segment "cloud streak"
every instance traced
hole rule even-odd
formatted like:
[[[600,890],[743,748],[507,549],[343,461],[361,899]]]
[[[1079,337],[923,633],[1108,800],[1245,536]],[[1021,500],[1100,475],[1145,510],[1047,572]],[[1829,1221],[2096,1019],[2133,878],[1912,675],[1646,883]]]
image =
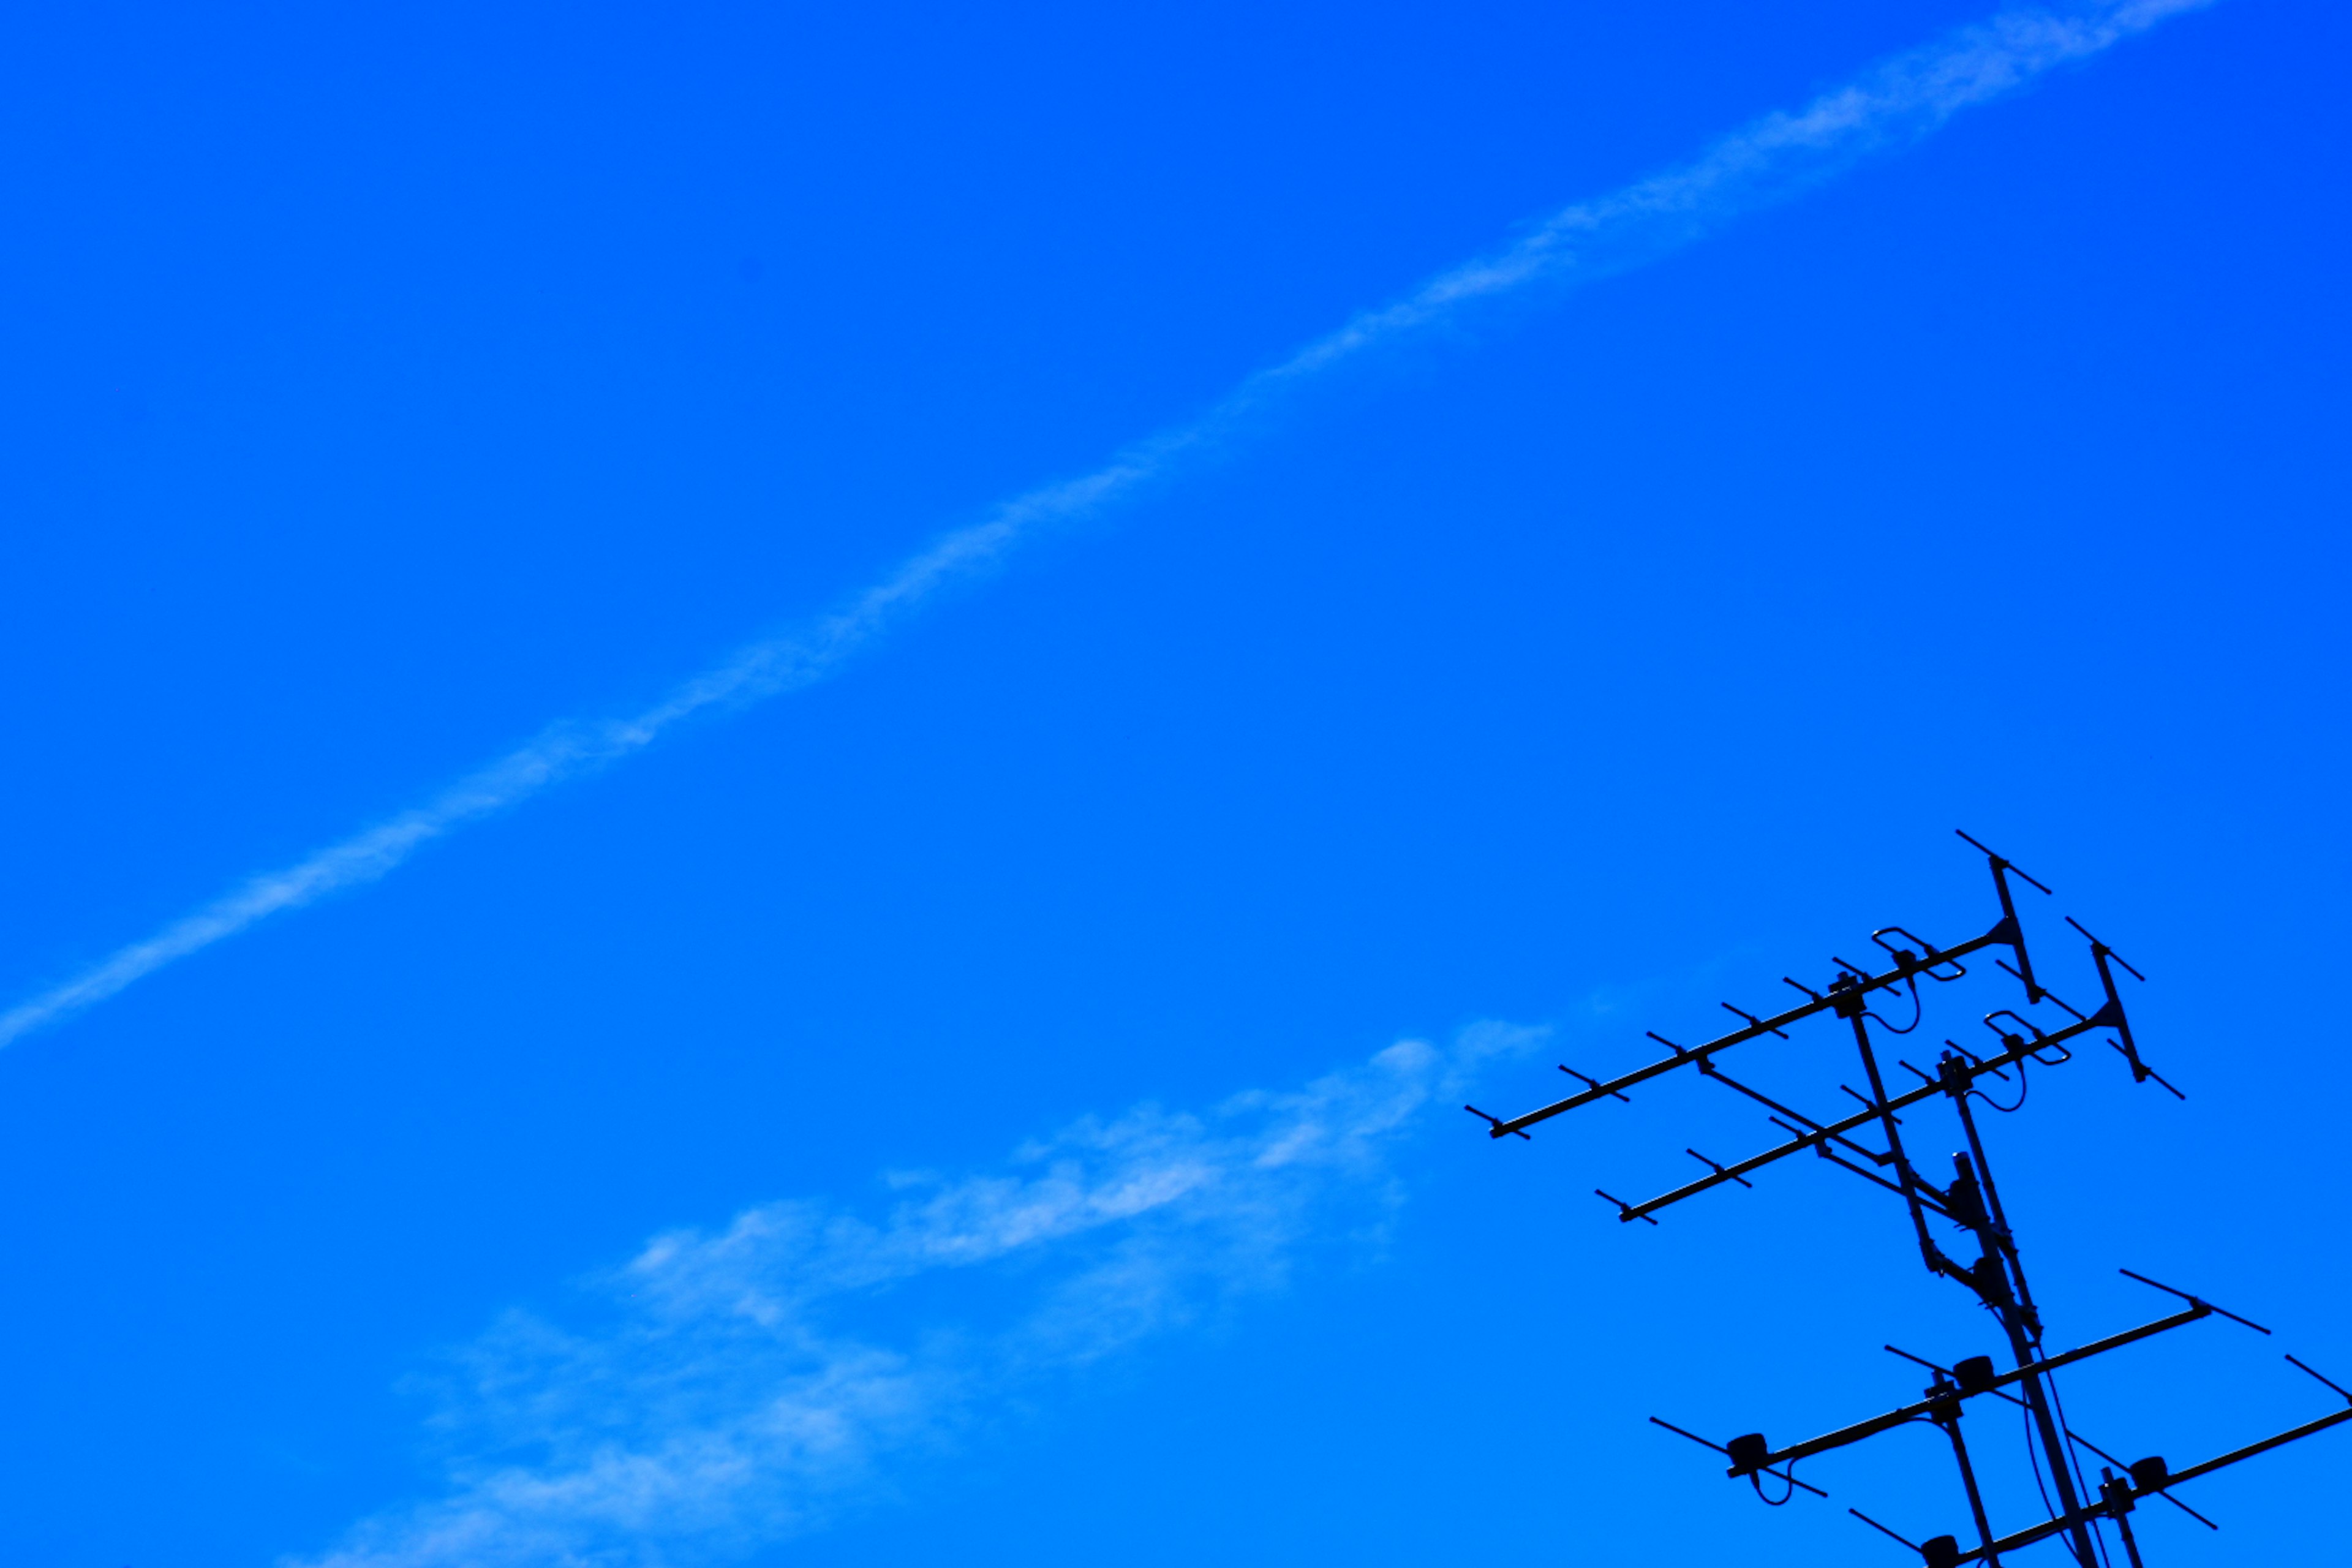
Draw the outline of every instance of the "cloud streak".
[[[1912,144],[1966,110],[1990,102],[2210,0],[2106,0],[2060,9],[2012,10],[1878,64],[1795,110],[1769,113],[1720,140],[1684,164],[1551,215],[1503,248],[1448,270],[1247,378],[1198,418],[1129,447],[1090,473],[1041,487],[998,504],[979,521],[946,535],[801,631],[752,644],[633,715],[556,725],[415,807],[244,885],[0,1015],[0,1046],[113,995],[149,974],[273,916],[384,876],[429,842],[642,750],[688,719],[785,694],[824,679],[953,583],[971,578],[1054,526],[1097,514],[1244,436],[1275,403],[1307,384],[1437,325],[1511,299],[1533,299],[1632,268],[1693,242],[1743,215],[1792,197],[1868,158]]]
[[[1143,1107],[1111,1120],[1086,1119],[1021,1149],[1000,1168],[951,1180],[899,1175],[898,1202],[878,1216],[814,1200],[754,1206],[718,1231],[665,1234],[592,1286],[585,1328],[517,1312],[449,1360],[435,1425],[450,1457],[444,1495],[362,1522],[338,1546],[285,1568],[641,1568],[721,1561],[813,1528],[889,1485],[890,1462],[951,1445],[1060,1377],[1273,1289],[1335,1237],[1375,1237],[1399,1196],[1392,1155],[1428,1112],[1444,1109],[1483,1062],[1531,1049],[1542,1031],[1482,1025],[1444,1050],[1408,1041],[1293,1091],[1245,1093],[1202,1115]]]

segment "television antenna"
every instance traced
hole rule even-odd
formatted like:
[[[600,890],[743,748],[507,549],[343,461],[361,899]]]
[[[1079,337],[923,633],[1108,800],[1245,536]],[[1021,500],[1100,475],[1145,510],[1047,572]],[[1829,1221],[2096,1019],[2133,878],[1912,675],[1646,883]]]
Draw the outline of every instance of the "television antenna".
[[[2187,1098],[2142,1058],[2117,985],[2117,972],[2145,981],[2138,970],[2070,915],[2065,921],[2088,945],[2103,999],[2085,1014],[2038,979],[2017,909],[2017,882],[2049,896],[2051,889],[1964,831],[1958,835],[1987,858],[2000,916],[1983,934],[1941,948],[1896,925],[1871,934],[1888,966],[1881,971],[1831,955],[1836,970],[1822,991],[1783,977],[1805,1000],[1769,1016],[1723,1003],[1741,1026],[1688,1047],[1649,1032],[1670,1054],[1604,1081],[1560,1066],[1582,1088],[1564,1098],[1507,1119],[1465,1105],[1496,1139],[1530,1139],[1532,1127],[1685,1069],[1765,1107],[1786,1140],[1727,1165],[1686,1147],[1706,1173],[1661,1194],[1633,1203],[1595,1188],[1623,1222],[1657,1226],[1660,1212],[1809,1152],[1900,1198],[1926,1269],[1968,1291],[1997,1319],[2007,1342],[2007,1369],[1982,1353],[1944,1363],[1888,1345],[1886,1350],[1933,1374],[1918,1400],[1801,1441],[1775,1444],[1756,1432],[1717,1442],[1653,1415],[1653,1424],[1725,1456],[1728,1474],[1777,1505],[1799,1492],[1829,1495],[1793,1474],[1797,1463],[1917,1421],[1936,1426],[1948,1438],[1974,1545],[1949,1532],[1914,1542],[1857,1509],[1848,1513],[1916,1553],[1927,1568],[2000,1563],[2035,1544],[2059,1541],[2082,1568],[2114,1568],[2105,1536],[2111,1529],[2128,1568],[2146,1568],[2132,1519],[2141,1504],[2157,1500],[2213,1529],[2212,1521],[2171,1493],[2184,1484],[2352,1419],[2352,1393],[2289,1353],[2285,1360],[2346,1401],[2345,1407],[2176,1470],[2158,1456],[2125,1462],[2069,1428],[2057,1389],[2056,1373],[2195,1322],[2217,1318],[2267,1336],[2272,1331],[2201,1297],[2124,1268],[2122,1274],[2180,1303],[2163,1316],[2078,1346],[2052,1351],[1971,1102],[2005,1111],[2021,1109],[2027,1072],[2073,1060],[2071,1042],[2103,1034],[2135,1079]],[[1849,1028],[1868,1093],[1840,1086],[1861,1108],[1827,1121],[1804,1114],[1727,1073],[1718,1059],[1742,1045],[1822,1018]],[[1961,979],[1980,953],[2020,984],[2025,1009],[2054,1008],[2036,1018],[2007,1006],[1982,1018],[1999,1047],[1979,1053],[1948,1038],[1929,1069],[1895,1060],[1917,1083],[1890,1093],[1882,1052],[1885,1037],[1912,1034],[1926,1018],[1925,981],[1931,986]],[[1962,1426],[1971,1403],[1990,1399],[2022,1407],[2032,1428],[2037,1474],[2045,1466],[2052,1484],[2047,1517],[2005,1532],[1997,1531]],[[1965,1146],[1940,1184],[1923,1173],[1906,1141],[1904,1112],[1937,1101],[1950,1108]],[[1936,1220],[1958,1227],[1978,1256],[1956,1258],[1937,1239]],[[2014,1074],[2019,1100],[2004,1107],[1981,1085]],[[1913,1018],[1899,1027],[1875,1008],[1907,995]]]

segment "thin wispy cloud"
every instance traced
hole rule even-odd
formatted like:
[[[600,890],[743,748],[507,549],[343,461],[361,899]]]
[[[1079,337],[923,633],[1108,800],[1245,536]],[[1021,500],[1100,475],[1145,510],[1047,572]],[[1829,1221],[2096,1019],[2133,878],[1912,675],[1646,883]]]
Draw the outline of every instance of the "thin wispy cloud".
[[[1393,1155],[1413,1129],[1446,1110],[1480,1064],[1531,1049],[1542,1031],[1485,1025],[1444,1049],[1409,1041],[1293,1091],[1246,1093],[1202,1115],[1144,1107],[1110,1120],[1087,1119],[1021,1149],[1000,1168],[960,1177],[895,1176],[896,1199],[875,1215],[822,1201],[777,1202],[747,1210],[720,1230],[659,1236],[625,1265],[593,1282],[572,1326],[518,1312],[448,1361],[433,1424],[450,1468],[444,1494],[363,1522],[340,1545],[287,1568],[511,1568],[522,1564],[635,1568],[721,1561],[810,1529],[897,1485],[898,1461],[954,1445],[1072,1373],[1274,1289],[1318,1250],[1376,1237],[1399,1195]]]
[[[1274,402],[1320,377],[1476,308],[1559,290],[1636,267],[1833,177],[1862,160],[1914,143],[1965,110],[1990,102],[2210,0],[2105,0],[2066,8],[2012,10],[1877,65],[1795,110],[1769,114],[1720,140],[1684,164],[1552,215],[1502,248],[1449,270],[1249,377],[1200,417],[1131,446],[1089,473],[1034,489],[995,506],[982,521],[946,535],[801,631],[752,644],[633,715],[556,725],[414,808],[242,886],[0,1015],[0,1045],[115,994],[144,976],[274,915],[384,876],[428,842],[641,750],[691,717],[762,700],[821,681],[950,584],[987,568],[1053,526],[1097,514],[1246,434]]]

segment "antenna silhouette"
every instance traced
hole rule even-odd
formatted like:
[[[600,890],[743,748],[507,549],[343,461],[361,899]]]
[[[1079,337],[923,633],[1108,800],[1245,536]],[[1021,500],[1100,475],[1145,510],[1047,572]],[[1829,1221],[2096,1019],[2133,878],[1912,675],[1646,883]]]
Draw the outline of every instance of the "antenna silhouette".
[[[2168,1314],[2074,1347],[2052,1351],[1971,1102],[2006,1112],[2022,1110],[2029,1071],[2071,1062],[2070,1041],[2104,1032],[2134,1079],[2187,1097],[2143,1059],[2116,984],[2116,973],[2146,977],[2071,915],[2065,921],[2088,944],[2103,999],[2084,1014],[2037,979],[2011,879],[2049,895],[2052,889],[1964,831],[1959,835],[1987,858],[2000,913],[1985,932],[1942,949],[1897,925],[1871,934],[1890,966],[1876,972],[1836,955],[1825,990],[1782,978],[1805,1001],[1768,1017],[1723,1003],[1742,1026],[1687,1048],[1650,1032],[1671,1054],[1608,1080],[1560,1068],[1583,1087],[1570,1096],[1507,1119],[1465,1105],[1495,1139],[1529,1139],[1539,1123],[1685,1069],[1763,1106],[1786,1140],[1728,1164],[1686,1147],[1706,1173],[1673,1190],[1633,1203],[1595,1188],[1622,1221],[1659,1225],[1659,1213],[1728,1183],[1752,1188],[1750,1177],[1791,1156],[1809,1152],[1901,1199],[1925,1268],[1973,1296],[1995,1318],[2007,1342],[2008,1369],[1981,1353],[1944,1364],[1887,1345],[1886,1350],[1934,1374],[1919,1399],[1812,1437],[1777,1445],[1753,1431],[1717,1442],[1653,1415],[1653,1424],[1724,1456],[1729,1478],[1747,1480],[1768,1504],[1828,1493],[1794,1475],[1797,1463],[1917,1421],[1936,1426],[1948,1441],[1974,1545],[1949,1532],[1915,1541],[1853,1508],[1850,1515],[1913,1552],[1929,1568],[1994,1564],[2043,1541],[2061,1541],[2080,1568],[2111,1568],[2109,1529],[2130,1568],[2146,1568],[2131,1518],[2142,1501],[2158,1498],[2210,1529],[2219,1526],[2171,1495],[2173,1488],[2352,1419],[2352,1394],[2291,1355],[2284,1359],[2343,1399],[2346,1407],[2177,1470],[2158,1456],[2124,1463],[2067,1426],[2055,1384],[2057,1372],[2206,1319],[2221,1319],[2267,1336],[2272,1331],[2197,1295],[2123,1268],[2122,1274],[2181,1303]],[[1717,1059],[1742,1045],[1822,1016],[1847,1026],[1867,1090],[1837,1086],[1861,1108],[1828,1121],[1807,1115],[1729,1076]],[[1917,1083],[1891,1094],[1881,1055],[1883,1037],[1909,1035],[1926,1021],[1928,985],[1959,981],[1980,953],[2021,986],[2024,1009],[2053,1008],[2066,1021],[2001,1006],[1981,1019],[1999,1047],[1980,1055],[1948,1038],[1930,1070],[1896,1060]],[[2043,1493],[2048,1516],[2001,1534],[1991,1518],[1962,1426],[1972,1402],[1991,1399],[2023,1407],[2055,1498]],[[1925,1175],[1906,1143],[1904,1111],[1938,1100],[1949,1107],[1965,1146],[1940,1182]],[[1956,1258],[1939,1244],[1931,1219],[1958,1227],[1977,1256]],[[2013,1085],[2015,1102],[2004,1106],[1982,1084],[1988,1078]],[[2083,1454],[2105,1461],[2094,1486]],[[1910,1021],[1897,1024],[1876,1009],[1888,1004]]]

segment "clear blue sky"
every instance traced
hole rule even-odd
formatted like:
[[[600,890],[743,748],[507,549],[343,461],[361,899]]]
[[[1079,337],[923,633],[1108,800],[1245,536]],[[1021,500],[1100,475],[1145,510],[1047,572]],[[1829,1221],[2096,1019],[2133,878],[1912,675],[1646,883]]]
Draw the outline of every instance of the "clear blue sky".
[[[2109,1446],[2189,1460],[2327,1407],[2279,1348],[2352,1382],[2341,1124],[2352,1079],[2327,1018],[2346,945],[2344,13],[2306,0],[2234,0],[2181,16],[1618,274],[1465,317],[1324,376],[1202,460],[951,585],[810,689],[680,724],[638,753],[428,845],[392,874],[257,925],[0,1052],[0,1561],[100,1568],[298,1563],[985,1563],[1906,1562],[1841,1511],[1850,1501],[1920,1535],[1964,1523],[1926,1441],[1812,1473],[1837,1499],[1770,1513],[1643,1416],[1795,1436],[1912,1394],[1881,1342],[1966,1355],[1986,1333],[1916,1269],[1900,1216],[1811,1162],[1648,1228],[1618,1226],[1591,1188],[1647,1194],[1773,1134],[1686,1088],[1496,1147],[1457,1105],[1515,1109],[1716,1023],[1890,922],[1959,936],[1990,918],[1961,824],[2060,889],[2031,909],[2070,994],[2088,988],[2055,917],[2076,914],[2147,972],[2137,1027],[2184,1106],[2086,1054],[1993,1130],[2059,1341],[2154,1315],[2118,1264],[2197,1288],[2281,1331],[2277,1344],[2209,1327],[2068,1388],[2076,1422]],[[793,631],[999,502],[1183,422],[1355,314],[1985,13],[1963,4],[1334,6],[44,6],[19,10],[0,63],[5,196],[7,834],[0,1005],[22,1002],[238,885],[411,807],[556,721],[631,713],[756,637]],[[2336,1550],[2341,1432],[2202,1485],[2223,1533],[2154,1519],[2144,1538],[2163,1564],[2302,1561]],[[1852,1068],[1826,1037],[1771,1068],[1817,1105]],[[1302,1123],[1361,1136],[1294,1161]]]

